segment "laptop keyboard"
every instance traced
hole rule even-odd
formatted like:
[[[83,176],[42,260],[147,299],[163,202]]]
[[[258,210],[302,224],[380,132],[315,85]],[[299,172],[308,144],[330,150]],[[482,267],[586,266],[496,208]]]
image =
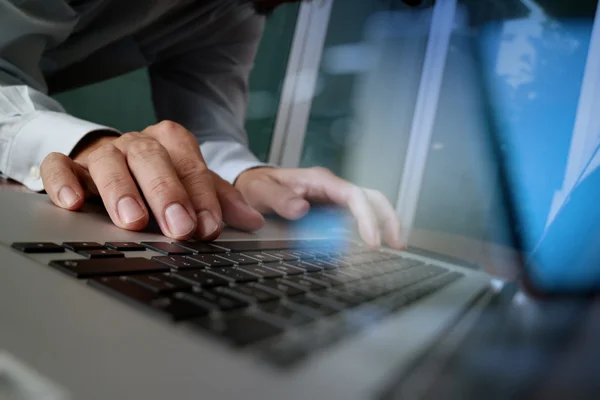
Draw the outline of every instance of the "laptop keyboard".
[[[347,246],[322,240],[207,242],[109,242],[101,244],[95,242],[37,243],[13,243],[12,248],[25,253],[47,253],[74,252],[86,258],[53,260],[49,265],[100,290],[162,317],[214,336],[233,346],[254,349],[267,360],[279,366],[291,366],[308,356],[369,327],[386,317],[435,292],[462,277],[460,273],[388,252],[376,251],[354,244]],[[138,257],[146,248],[162,255],[149,258]]]

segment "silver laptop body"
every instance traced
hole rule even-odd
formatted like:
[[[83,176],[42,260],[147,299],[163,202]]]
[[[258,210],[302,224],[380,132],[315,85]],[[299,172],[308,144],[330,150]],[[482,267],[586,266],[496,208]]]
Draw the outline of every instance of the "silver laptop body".
[[[465,274],[461,278],[429,296],[314,354],[289,368],[282,368],[268,362],[253,348],[235,349],[213,336],[181,324],[174,324],[158,318],[48,266],[50,260],[80,258],[76,253],[44,254],[23,254],[9,247],[15,242],[42,242],[95,241],[101,243],[112,241],[168,241],[161,234],[128,232],[114,227],[107,216],[90,206],[87,212],[67,212],[54,207],[46,196],[0,190],[0,397],[5,394],[35,399],[355,399],[375,398],[386,384],[393,380],[427,349],[489,285],[491,279],[483,272],[408,253],[398,253],[406,258],[419,260]],[[219,241],[296,238],[284,221],[270,221],[264,229],[253,235],[227,230]],[[150,250],[126,255],[149,258],[160,255]],[[331,232],[303,233],[301,239],[328,236]]]

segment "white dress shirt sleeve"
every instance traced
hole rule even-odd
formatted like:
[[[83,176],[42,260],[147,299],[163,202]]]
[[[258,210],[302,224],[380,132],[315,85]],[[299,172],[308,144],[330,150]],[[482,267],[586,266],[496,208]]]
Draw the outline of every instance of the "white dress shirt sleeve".
[[[77,16],[64,0],[43,0],[54,12],[42,17],[35,9],[35,2],[15,2],[11,0],[0,0],[0,175],[18,181],[34,191],[43,191],[43,185],[40,175],[40,166],[47,154],[57,152],[69,155],[81,139],[90,133],[100,130],[109,130],[116,133],[113,129],[78,119],[67,114],[61,105],[48,96],[45,82],[39,67],[41,57],[46,48],[54,46],[62,41],[69,35],[75,24]]]

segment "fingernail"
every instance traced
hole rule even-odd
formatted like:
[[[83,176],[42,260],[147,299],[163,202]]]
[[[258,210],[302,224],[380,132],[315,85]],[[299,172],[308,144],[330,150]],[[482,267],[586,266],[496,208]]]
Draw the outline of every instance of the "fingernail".
[[[165,216],[168,227],[170,231],[173,235],[180,236],[184,236],[188,234],[196,228],[195,223],[190,216],[183,206],[178,203],[172,203],[165,211]]]
[[[406,246],[403,241],[401,233],[401,229],[399,228],[394,224],[390,223],[387,227],[386,229],[388,229],[391,233],[393,243],[392,247],[398,250],[402,250],[406,248]]]
[[[380,231],[374,230],[376,231],[370,230],[366,232],[366,236],[364,238],[368,245],[372,248],[377,248],[381,246],[381,236],[379,232]]]
[[[62,206],[66,208],[68,208],[74,205],[80,198],[81,197],[77,195],[74,190],[67,186],[63,186],[60,190],[58,194],[59,201],[60,201]]]
[[[117,206],[117,210],[120,218],[123,223],[128,224],[135,222],[145,217],[145,214],[138,202],[133,198],[128,196],[123,198],[118,202]]]
[[[219,228],[219,224],[214,216],[211,212],[205,210],[198,214],[200,227],[201,230],[200,235],[202,237],[207,237],[211,235]]]

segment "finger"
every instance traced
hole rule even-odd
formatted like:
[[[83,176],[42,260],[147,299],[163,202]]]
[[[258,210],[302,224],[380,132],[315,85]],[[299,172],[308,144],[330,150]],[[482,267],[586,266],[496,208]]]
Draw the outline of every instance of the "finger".
[[[365,192],[360,188],[336,176],[328,170],[321,168],[313,168],[309,169],[284,169],[276,170],[274,175],[277,180],[294,189],[296,193],[304,193],[305,198],[312,202],[332,203],[349,209],[357,221],[359,233],[365,242],[371,246],[376,247],[381,246],[381,236],[379,232],[378,223]]]
[[[360,236],[371,246],[376,247],[381,246],[381,236],[377,224],[377,220],[366,195],[363,189],[357,186],[354,186],[348,190],[350,194],[346,197],[346,204],[358,222]]]
[[[252,232],[258,230],[263,227],[265,221],[262,215],[257,211],[246,203],[241,193],[226,181],[221,178],[216,174],[212,173],[216,191],[222,209],[224,222],[233,227],[239,229]]]
[[[194,211],[198,220],[198,236],[206,241],[216,238],[220,233],[223,219],[221,207],[215,189],[213,176],[207,167],[201,153],[196,139],[189,131],[180,125],[169,121],[164,121],[147,129],[143,133],[151,136],[158,140],[166,149],[171,159],[178,176],[189,196]]]
[[[86,174],[83,168],[68,157],[59,153],[50,153],[44,160],[41,165],[41,177],[46,191],[53,203],[62,208],[70,210],[77,210],[84,204],[85,194],[84,190],[81,185],[78,175]]]
[[[310,204],[303,198],[299,196],[292,190],[288,187],[267,176],[260,179],[256,179],[250,182],[245,192],[249,204],[260,212],[267,213],[274,212],[283,217],[290,220],[296,220],[307,214],[310,208]]]
[[[166,150],[158,141],[143,135],[126,135],[113,142],[125,154],[127,165],[140,188],[162,231],[167,236],[179,240],[190,238],[195,232],[197,225],[197,218],[188,195],[179,179]]]
[[[385,242],[391,247],[400,250],[405,248],[405,245],[402,240],[401,235],[401,222],[400,218],[386,197],[381,192],[371,189],[364,189],[368,199],[371,204],[379,224],[382,228]]]
[[[95,150],[88,156],[87,163],[90,175],[95,184],[110,217],[114,224],[121,228],[131,230],[140,230],[146,227],[149,221],[149,214],[126,163],[125,157],[121,151],[111,143]]]

